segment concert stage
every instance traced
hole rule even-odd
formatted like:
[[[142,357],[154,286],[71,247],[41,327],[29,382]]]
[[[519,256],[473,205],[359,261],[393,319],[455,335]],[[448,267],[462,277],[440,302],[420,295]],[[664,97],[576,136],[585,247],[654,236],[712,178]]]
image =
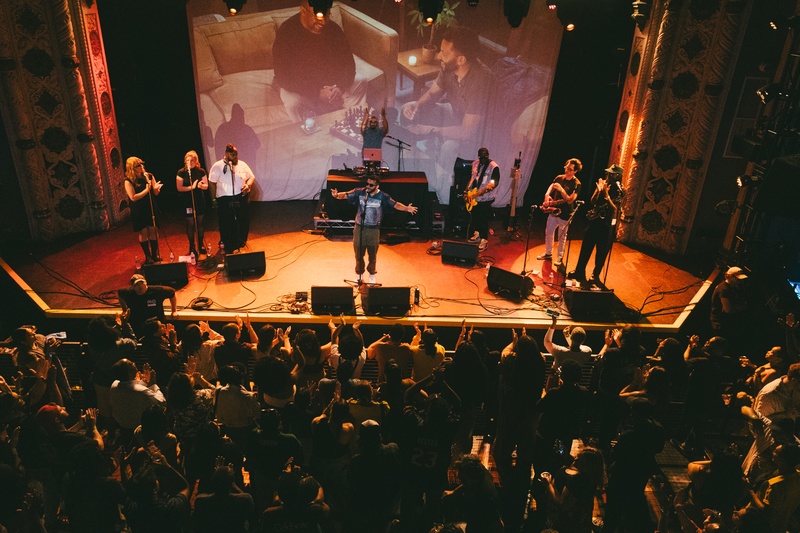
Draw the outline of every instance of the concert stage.
[[[444,238],[435,232],[428,241],[399,239],[399,244],[382,244],[378,256],[378,281],[384,287],[407,288],[409,311],[402,317],[363,314],[362,298],[365,287],[353,288],[358,319],[366,325],[386,325],[396,320],[442,327],[460,325],[462,318],[479,327],[544,329],[551,321],[544,309],[558,309],[561,323],[579,323],[591,330],[603,330],[611,324],[636,324],[654,333],[674,333],[710,287],[715,273],[693,274],[621,244],[614,244],[606,284],[613,292],[565,290],[563,274],[534,258],[543,251],[544,216],[537,214],[533,220],[526,268],[534,285],[532,293],[520,301],[494,295],[487,287],[488,264],[493,267],[490,281],[506,289],[522,279],[527,225],[515,233],[508,233],[502,220],[493,221],[489,248],[478,256],[475,267],[445,264],[432,245]],[[313,200],[251,204],[251,232],[246,252],[264,252],[267,273],[254,279],[240,279],[218,269],[215,259],[188,266],[188,284],[177,292],[178,320],[228,321],[233,315],[248,313],[257,322],[308,324],[328,323],[329,316],[311,314],[311,305],[296,304],[297,293],[312,293],[312,286],[345,287],[355,278],[351,234],[345,231],[315,232],[313,221],[317,204]],[[134,270],[135,258],[143,255],[128,224],[101,234],[72,238],[70,242],[31,245],[29,250],[16,246],[3,251],[4,269],[50,319],[82,319],[117,310],[115,289],[126,286]],[[177,258],[188,250],[183,221],[177,215],[162,217],[161,256],[168,261],[171,250]],[[206,240],[216,244],[218,236],[215,212],[206,219]],[[575,239],[571,246],[568,269],[576,263],[581,241]],[[446,250],[470,251],[467,245],[446,244]],[[413,305],[414,289],[419,289],[419,305]],[[390,298],[397,301],[397,291],[390,291]],[[578,226],[574,234],[579,237],[584,231]],[[159,270],[173,272],[175,266]]]

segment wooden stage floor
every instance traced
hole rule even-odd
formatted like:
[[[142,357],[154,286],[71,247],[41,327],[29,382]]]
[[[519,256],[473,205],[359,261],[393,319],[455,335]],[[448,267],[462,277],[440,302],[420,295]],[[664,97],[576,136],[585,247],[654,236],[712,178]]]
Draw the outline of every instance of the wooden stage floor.
[[[420,290],[420,303],[402,318],[403,322],[456,327],[465,317],[469,323],[484,328],[521,327],[544,329],[551,321],[544,308],[558,309],[561,323],[580,323],[589,329],[605,329],[610,324],[637,324],[654,332],[675,332],[710,286],[714,272],[694,274],[619,243],[614,245],[606,284],[613,292],[613,302],[604,302],[598,313],[573,319],[564,301],[563,276],[552,271],[551,264],[534,259],[543,251],[543,219],[534,218],[526,267],[536,287],[530,297],[519,303],[495,296],[487,289],[487,263],[518,275],[524,270],[526,226],[516,233],[507,233],[501,220],[493,221],[494,234],[475,268],[446,265],[431,247],[444,237],[435,234],[427,241],[416,239],[395,245],[381,244],[378,256],[378,282],[385,287],[407,287]],[[347,286],[346,280],[355,280],[352,237],[346,234],[316,234],[312,231],[315,202],[309,201],[251,204],[251,232],[246,252],[265,251],[267,274],[257,279],[239,281],[216,269],[216,260],[189,267],[189,284],[177,293],[179,319],[221,321],[246,312],[258,320],[279,323],[326,323],[330,317],[289,311],[297,292],[310,292],[312,286]],[[3,252],[4,268],[51,318],[84,318],[117,310],[115,289],[126,286],[134,270],[134,258],[143,255],[128,224],[101,234],[71,238],[59,243],[7,247]],[[168,258],[171,250],[177,258],[188,250],[182,219],[166,216],[161,225],[161,257]],[[384,324],[399,317],[364,316],[357,296],[358,316],[366,324]],[[206,240],[215,243],[219,240],[214,212],[206,219]],[[581,241],[573,240],[567,269],[574,268]],[[198,297],[210,300],[209,309],[195,310],[190,306]],[[579,226],[573,230],[578,237],[584,232]],[[588,296],[591,308],[594,295]]]

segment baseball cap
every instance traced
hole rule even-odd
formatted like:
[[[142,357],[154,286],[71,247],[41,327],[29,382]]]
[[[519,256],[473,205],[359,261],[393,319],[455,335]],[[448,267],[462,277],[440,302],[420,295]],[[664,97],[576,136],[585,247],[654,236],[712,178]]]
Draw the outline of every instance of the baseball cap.
[[[606,174],[607,173],[619,175],[623,175],[624,171],[624,169],[618,165],[615,164],[605,169]]]
[[[130,282],[130,284],[133,285],[140,282],[146,282],[146,278],[143,275],[139,274],[135,274],[131,277]]]
[[[748,277],[739,266],[733,266],[728,269],[726,273],[726,277],[733,277],[737,279],[742,280],[747,279]]]

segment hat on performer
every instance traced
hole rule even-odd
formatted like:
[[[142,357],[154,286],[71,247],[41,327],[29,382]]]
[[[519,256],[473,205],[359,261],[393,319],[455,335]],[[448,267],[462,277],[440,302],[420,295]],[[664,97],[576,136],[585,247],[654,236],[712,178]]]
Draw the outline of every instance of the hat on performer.
[[[133,286],[138,283],[142,283],[146,282],[146,278],[141,274],[135,274],[131,277],[130,282],[131,286]]]
[[[739,266],[733,266],[728,269],[726,273],[726,277],[741,280],[747,279],[748,277]]]
[[[624,169],[618,165],[615,164],[605,169],[605,172],[611,174],[615,174],[621,176],[623,175],[624,171]]]

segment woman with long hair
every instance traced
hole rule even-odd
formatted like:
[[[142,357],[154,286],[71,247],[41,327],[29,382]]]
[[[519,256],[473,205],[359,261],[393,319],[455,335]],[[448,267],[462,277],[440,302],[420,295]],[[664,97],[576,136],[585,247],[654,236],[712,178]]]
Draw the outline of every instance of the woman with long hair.
[[[173,375],[169,382],[167,393],[167,416],[171,429],[175,433],[184,449],[191,449],[200,429],[205,423],[214,419],[215,413],[214,405],[215,395],[214,389],[197,372],[191,377],[185,373],[179,372]],[[195,389],[195,383],[206,388]]]
[[[126,178],[124,184],[129,201],[133,226],[133,231],[138,233],[138,239],[145,256],[145,264],[151,264],[155,262],[161,262],[158,245],[158,236],[156,224],[157,205],[156,196],[160,194],[163,184],[155,179],[153,175],[145,171],[144,161],[137,157],[129,157],[126,161]]]
[[[211,329],[207,322],[201,321],[197,324],[190,324],[185,328],[180,345],[181,360],[194,364],[194,371],[199,372],[205,380],[214,383],[217,378],[217,368],[214,356],[215,347],[223,342],[223,336]]]
[[[444,361],[445,353],[445,347],[438,343],[438,337],[433,329],[426,328],[422,332],[416,323],[414,325],[415,331],[415,335],[411,342],[412,358],[413,362],[412,379],[416,382],[421,381],[432,374],[434,368],[438,367]]]
[[[593,529],[592,523],[595,494],[606,485],[606,477],[604,460],[600,450],[590,447],[586,447],[579,452],[572,466],[562,468],[556,475],[545,472],[541,473],[540,477],[547,485],[550,504],[548,516],[548,526],[558,531],[577,533],[592,533]]]
[[[176,186],[182,201],[181,207],[186,219],[186,233],[189,243],[189,251],[187,255],[194,253],[197,257],[199,248],[199,254],[205,255],[207,251],[205,247],[203,219],[206,209],[205,192],[208,188],[208,182],[206,172],[199,164],[199,158],[196,151],[192,150],[186,153],[184,157],[184,166],[178,170],[176,177]],[[195,234],[197,238],[197,247],[195,247]]]

